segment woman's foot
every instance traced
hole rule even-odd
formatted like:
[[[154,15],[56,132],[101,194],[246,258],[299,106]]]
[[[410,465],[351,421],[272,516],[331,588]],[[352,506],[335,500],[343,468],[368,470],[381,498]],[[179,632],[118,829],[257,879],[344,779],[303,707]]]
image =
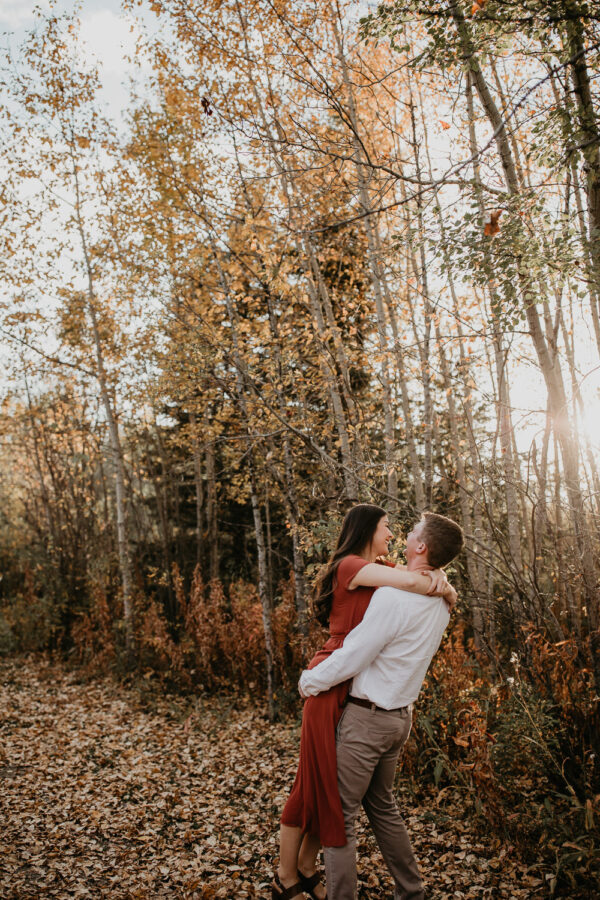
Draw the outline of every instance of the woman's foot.
[[[274,880],[272,884],[272,900],[291,900],[296,897],[304,898],[304,892],[301,884],[299,880],[299,875],[290,877],[278,870],[274,876]]]
[[[313,900],[327,900],[327,896],[326,889],[321,880],[321,874],[314,869],[310,872],[308,870],[302,871],[299,867],[298,872],[298,877],[303,890],[310,895]]]

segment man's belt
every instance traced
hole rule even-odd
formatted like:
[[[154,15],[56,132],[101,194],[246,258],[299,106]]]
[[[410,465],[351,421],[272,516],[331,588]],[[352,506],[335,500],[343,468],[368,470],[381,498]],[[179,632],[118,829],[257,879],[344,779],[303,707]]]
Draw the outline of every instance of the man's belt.
[[[409,706],[405,706],[393,709],[388,709],[381,707],[370,701],[365,699],[359,698],[349,695],[347,701],[347,702],[376,711],[391,712],[401,712],[409,709]]]

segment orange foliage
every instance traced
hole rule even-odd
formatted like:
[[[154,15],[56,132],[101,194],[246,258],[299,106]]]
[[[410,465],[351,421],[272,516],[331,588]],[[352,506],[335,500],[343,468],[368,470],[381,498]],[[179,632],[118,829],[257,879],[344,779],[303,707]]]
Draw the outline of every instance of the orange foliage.
[[[280,685],[289,694],[296,697],[297,689],[297,680],[301,671],[314,654],[326,642],[327,634],[314,619],[310,619],[306,627],[306,635],[299,628],[293,586],[293,581],[281,585],[282,598],[274,610],[272,620],[274,661]]]
[[[172,676],[182,672],[184,662],[182,648],[174,642],[169,632],[167,622],[156,601],[152,599],[141,616],[137,636],[139,660],[140,667],[147,670],[168,673]]]
[[[526,644],[529,654],[528,666],[531,676],[535,681],[539,693],[554,704],[558,706],[564,719],[570,721],[575,714],[586,720],[599,713],[592,669],[582,661],[576,640],[572,638],[555,643],[550,641],[531,626],[527,630]]]
[[[184,611],[184,625],[183,642],[186,648],[186,655],[190,657],[190,651],[193,650],[193,670],[194,680],[209,688],[215,687],[222,682],[223,654],[222,644],[225,627],[224,595],[222,587],[218,582],[211,583],[207,589],[203,582],[199,568],[195,572],[188,601],[180,600],[180,606]]]
[[[91,584],[91,601],[90,610],[82,615],[73,625],[71,631],[76,658],[79,663],[83,663],[98,671],[105,670],[108,664],[114,660],[116,653],[114,634],[114,616],[103,588],[97,584]]]
[[[228,690],[232,688],[261,698],[266,691],[265,634],[262,609],[255,586],[244,582],[232,583],[228,595],[219,581],[205,584],[197,567],[187,597],[181,573],[175,566],[172,573],[180,625],[171,632],[165,617],[154,600],[149,601],[142,611],[138,611],[137,644],[140,668],[148,675],[152,673],[183,689]],[[288,708],[298,702],[296,686],[300,672],[317,649],[327,639],[323,629],[314,621],[309,622],[304,635],[298,627],[293,581],[280,584],[280,597],[271,614],[272,650],[276,702]],[[81,647],[88,647],[90,654],[99,641],[98,632],[107,630],[97,615],[85,618],[85,627],[80,626],[77,639]]]
[[[442,647],[432,662],[416,708],[415,731],[417,745],[422,753],[422,746],[428,743],[427,737],[432,733],[439,749],[473,787],[480,789],[484,788],[488,798],[496,792],[491,790],[493,770],[490,754],[495,740],[488,727],[486,705],[482,701],[488,692],[489,685],[478,664],[472,641],[465,637],[464,623],[457,622],[447,636]],[[417,763],[414,759],[408,763],[414,769]]]
[[[500,228],[499,223],[499,219],[502,214],[502,210],[496,210],[490,214],[485,223],[484,228],[484,234],[487,236],[492,236],[499,232]]]
[[[186,598],[182,577],[174,566],[173,580],[180,619],[183,624],[178,649],[166,635],[160,618],[148,617],[145,644],[160,648],[174,659],[171,674],[177,682],[186,685],[186,672],[191,684],[209,690],[235,687],[241,691],[262,695],[266,686],[266,652],[263,613],[255,585],[242,582],[232,583],[227,596],[220,582],[204,583],[199,568],[195,572],[190,591]],[[322,629],[314,623],[305,638],[299,633],[292,582],[280,584],[281,597],[271,613],[272,649],[276,688],[295,697],[297,676],[314,651],[324,640]]]
[[[238,581],[230,587],[230,611],[224,623],[223,632],[220,639],[221,646],[228,659],[232,679],[240,688],[253,690],[264,681],[265,659],[265,642],[261,607],[256,587]]]

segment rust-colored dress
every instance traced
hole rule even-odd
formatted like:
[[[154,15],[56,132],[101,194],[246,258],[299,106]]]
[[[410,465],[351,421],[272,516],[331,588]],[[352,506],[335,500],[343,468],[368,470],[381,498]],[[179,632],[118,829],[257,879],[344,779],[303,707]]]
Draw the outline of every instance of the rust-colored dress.
[[[317,834],[323,846],[337,847],[346,845],[344,821],[338,789],[335,732],[348,694],[350,681],[346,681],[305,701],[302,722],[299,765],[293,787],[281,817],[281,824],[300,828],[305,832]],[[309,664],[308,669],[316,666],[342,645],[347,634],[362,621],[375,588],[361,586],[348,591],[348,585],[357,573],[368,561],[358,556],[350,555],[343,558],[338,567],[329,624],[330,636],[322,650],[318,651]]]

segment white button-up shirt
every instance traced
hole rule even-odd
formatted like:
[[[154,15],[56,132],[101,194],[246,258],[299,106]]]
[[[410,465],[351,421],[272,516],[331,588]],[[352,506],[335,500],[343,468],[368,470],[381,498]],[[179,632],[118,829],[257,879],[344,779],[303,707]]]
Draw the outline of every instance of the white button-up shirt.
[[[409,705],[417,699],[428,667],[439,645],[450,616],[447,606],[441,598],[421,595],[389,587],[381,587],[375,591],[361,623],[348,634],[342,646],[314,668],[303,672],[300,679],[300,686],[305,695],[314,696],[347,679],[353,678],[350,695],[368,700],[385,709],[393,709]]]

